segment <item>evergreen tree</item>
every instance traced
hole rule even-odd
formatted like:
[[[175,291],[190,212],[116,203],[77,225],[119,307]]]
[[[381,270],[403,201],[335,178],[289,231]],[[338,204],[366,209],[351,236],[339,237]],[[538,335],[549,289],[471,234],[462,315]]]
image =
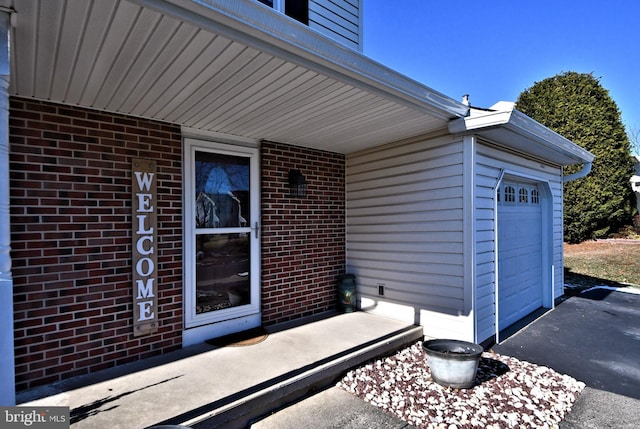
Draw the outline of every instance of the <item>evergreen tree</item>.
[[[589,151],[596,156],[589,176],[564,184],[564,239],[572,244],[589,239],[604,238],[621,227],[630,223],[632,211],[632,193],[629,182],[633,169],[629,141],[623,125],[618,107],[609,94],[592,74],[566,72],[536,83],[521,93],[516,103],[517,109]],[[565,169],[565,175],[576,171],[582,166],[570,166]]]

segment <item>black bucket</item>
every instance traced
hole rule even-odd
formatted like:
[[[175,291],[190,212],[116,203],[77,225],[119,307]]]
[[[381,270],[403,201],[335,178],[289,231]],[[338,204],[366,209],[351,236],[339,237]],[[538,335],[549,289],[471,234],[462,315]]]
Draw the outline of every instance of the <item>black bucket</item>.
[[[349,313],[354,311],[356,306],[356,277],[352,274],[344,274],[339,277],[337,286],[338,304],[338,310],[344,313]]]

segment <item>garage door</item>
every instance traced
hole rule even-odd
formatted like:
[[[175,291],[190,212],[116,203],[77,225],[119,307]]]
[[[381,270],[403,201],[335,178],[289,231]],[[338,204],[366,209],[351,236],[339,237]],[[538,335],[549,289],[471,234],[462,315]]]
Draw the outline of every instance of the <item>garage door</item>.
[[[542,217],[540,193],[537,185],[533,184],[503,181],[498,194],[498,321],[501,330],[521,319],[542,306],[543,275],[542,266]]]

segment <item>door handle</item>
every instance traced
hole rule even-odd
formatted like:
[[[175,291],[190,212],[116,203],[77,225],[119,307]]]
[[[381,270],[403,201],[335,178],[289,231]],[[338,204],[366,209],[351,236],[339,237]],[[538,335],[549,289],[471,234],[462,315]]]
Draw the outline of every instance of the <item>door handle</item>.
[[[255,222],[255,229],[254,227],[255,234],[255,238],[258,238],[259,236],[259,229],[260,227],[258,222]]]

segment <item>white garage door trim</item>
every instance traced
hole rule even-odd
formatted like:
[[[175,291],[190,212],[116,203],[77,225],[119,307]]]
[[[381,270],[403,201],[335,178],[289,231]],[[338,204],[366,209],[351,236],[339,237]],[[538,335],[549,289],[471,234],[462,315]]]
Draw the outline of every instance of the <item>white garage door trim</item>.
[[[551,262],[552,258],[552,222],[551,218],[552,200],[550,189],[547,183],[528,178],[506,175],[498,187],[496,197],[497,229],[496,234],[497,260],[495,301],[496,317],[496,340],[499,341],[499,332],[541,307],[552,307],[553,303]],[[512,302],[505,301],[505,283],[509,275],[513,275],[511,281],[520,282],[529,281],[529,288],[525,287],[512,296]],[[527,234],[522,235],[523,226],[528,233],[530,242],[508,241],[509,217],[520,229],[520,237],[510,237],[516,240],[527,240]],[[515,252],[515,267],[503,265],[505,255],[501,251]],[[520,271],[527,272],[530,277],[535,275],[539,280],[528,278],[526,273],[519,277]],[[537,226],[525,226],[527,218]],[[533,254],[536,261],[529,261],[525,258]],[[526,249],[527,245],[534,245],[533,249]],[[521,264],[522,268],[514,268]],[[539,285],[536,289],[535,284]]]

